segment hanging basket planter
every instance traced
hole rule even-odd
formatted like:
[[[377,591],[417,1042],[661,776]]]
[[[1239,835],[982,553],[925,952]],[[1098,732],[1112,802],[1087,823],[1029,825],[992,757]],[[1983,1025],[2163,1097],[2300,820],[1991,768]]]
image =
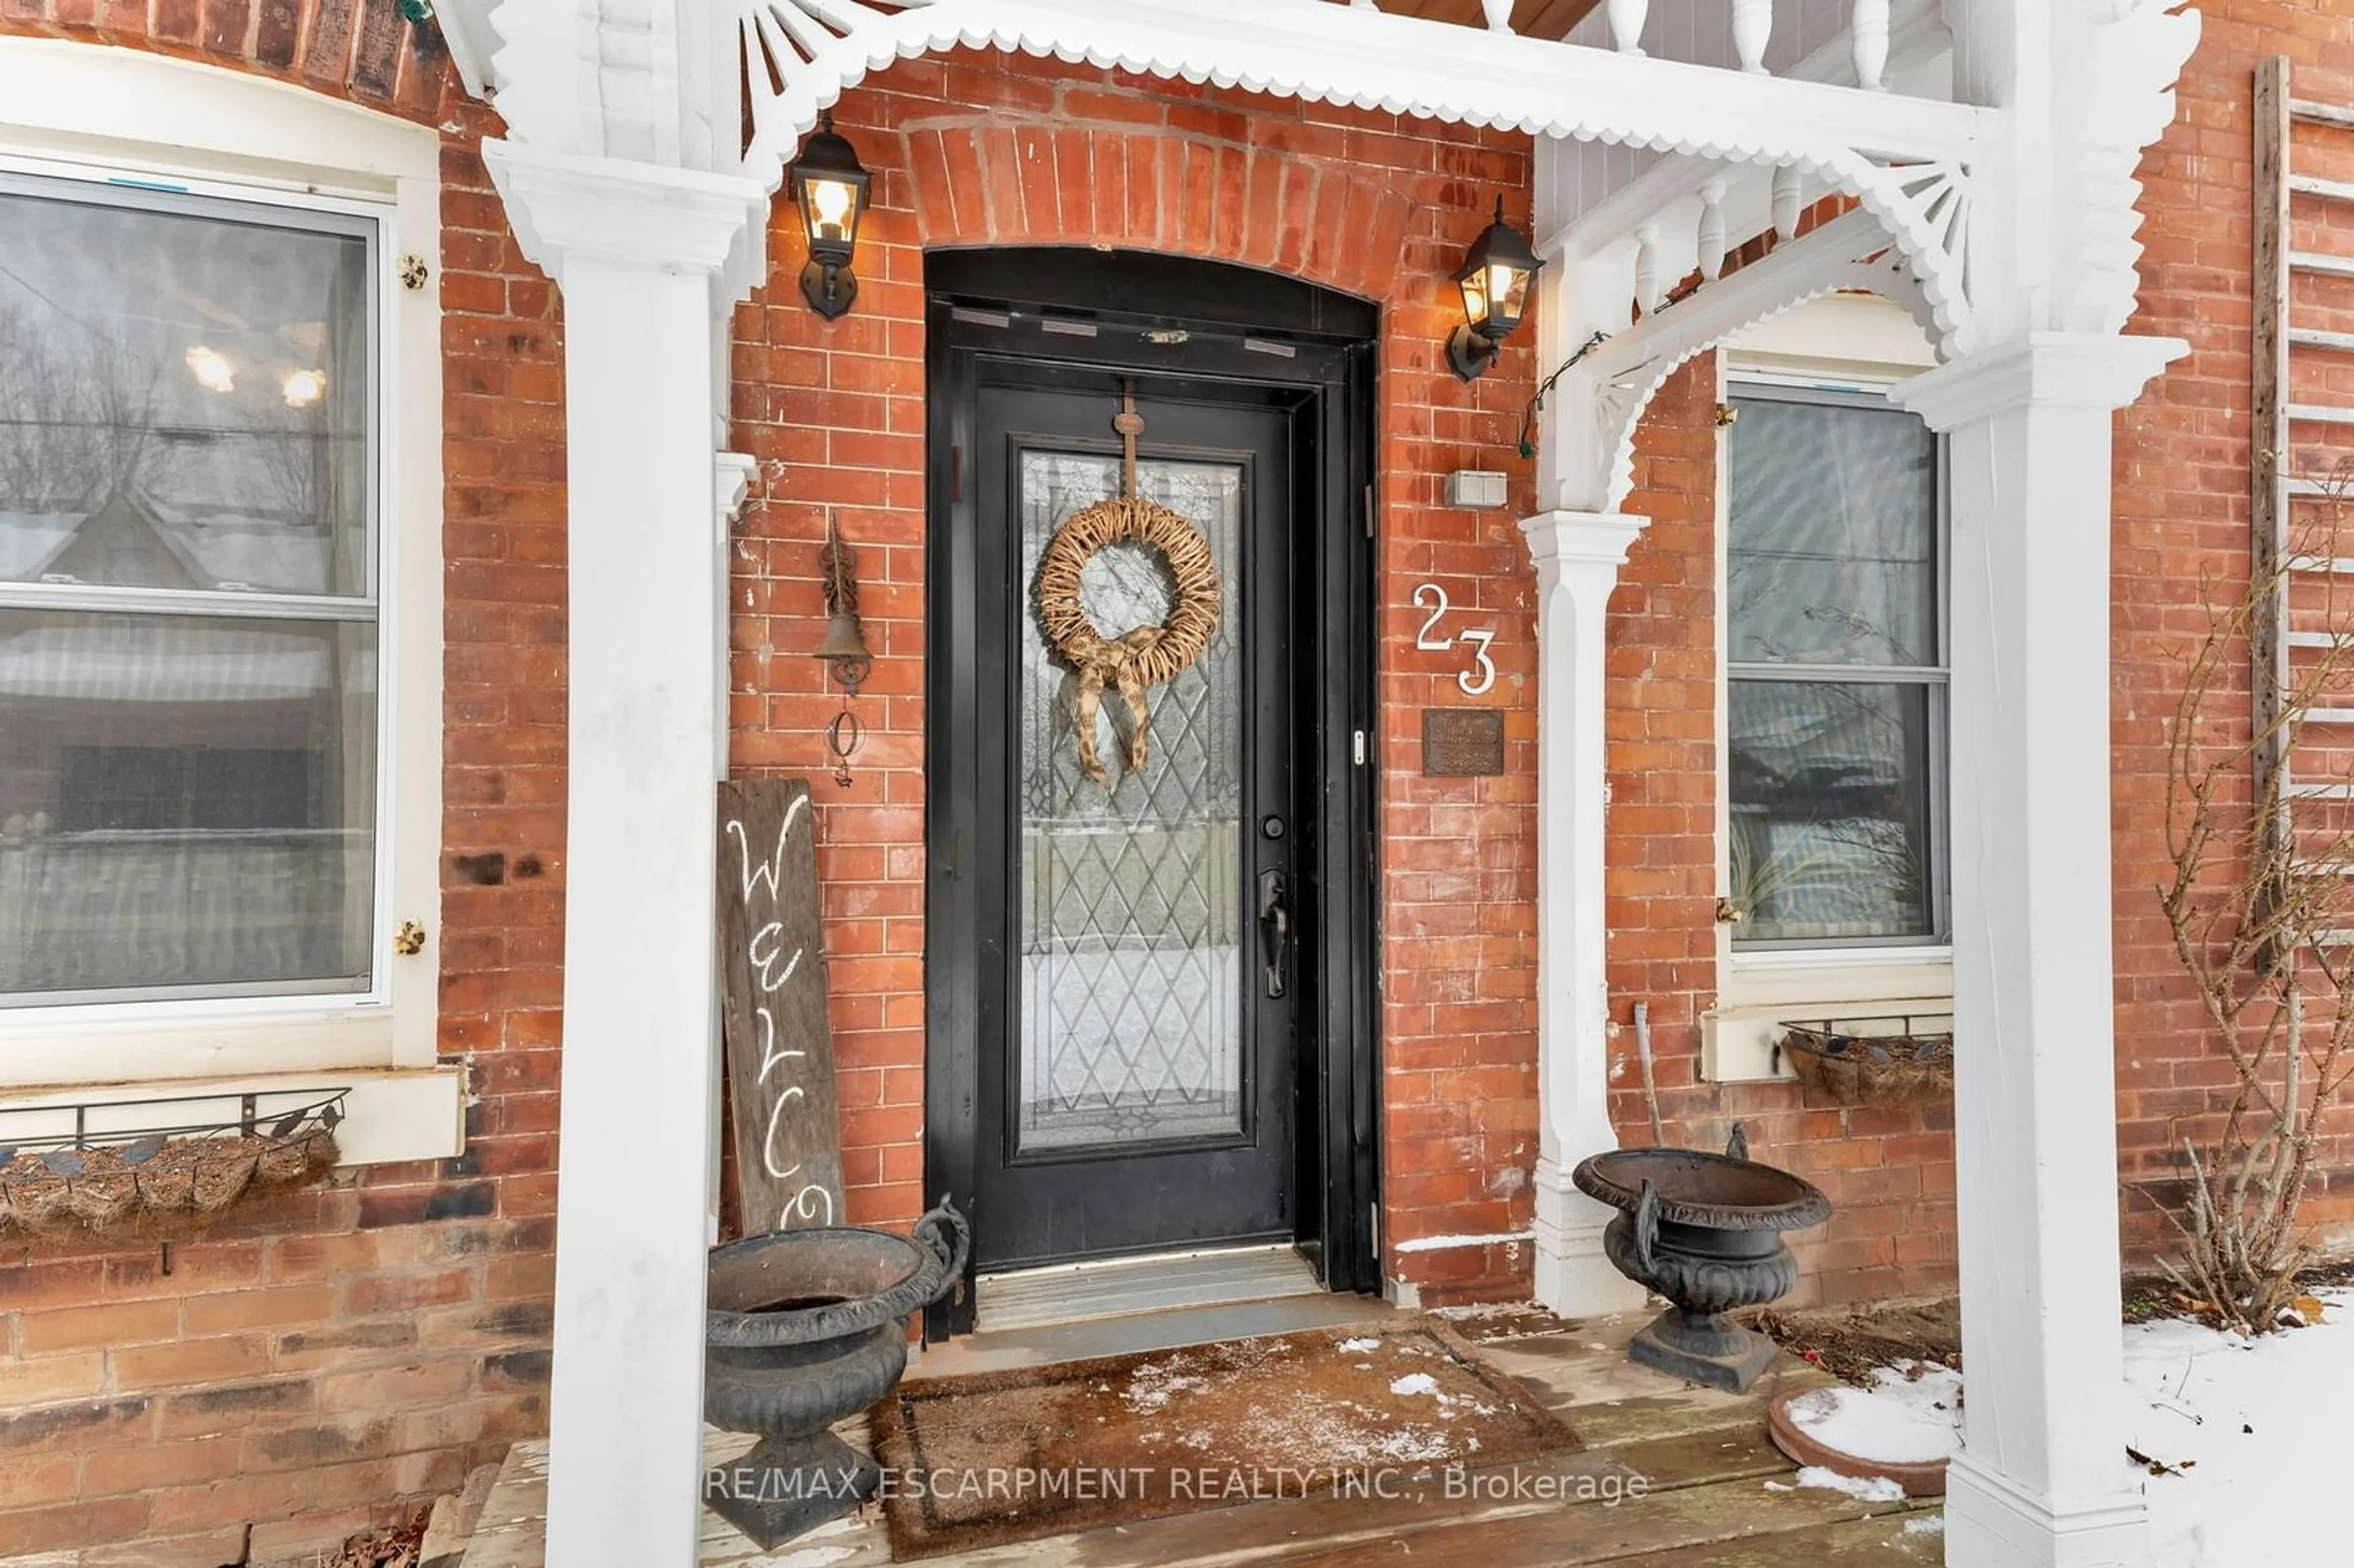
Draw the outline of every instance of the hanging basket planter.
[[[1786,1022],[1776,1052],[1787,1054],[1793,1071],[1808,1090],[1842,1105],[1890,1107],[1932,1103],[1952,1097],[1954,1077],[1954,1040],[1950,1018],[1915,1018],[1907,1016]]]
[[[0,1243],[84,1236],[109,1241],[183,1235],[202,1228],[253,1196],[321,1180],[340,1158],[335,1138],[347,1092],[339,1088],[262,1114],[250,1096],[37,1107],[0,1116]],[[178,1119],[194,1104],[219,1105],[229,1099],[241,1101],[239,1117],[223,1122]],[[86,1124],[98,1113],[148,1122],[93,1134]],[[46,1131],[40,1124],[70,1117],[71,1131]],[[11,1136],[10,1118],[27,1128],[27,1136]]]

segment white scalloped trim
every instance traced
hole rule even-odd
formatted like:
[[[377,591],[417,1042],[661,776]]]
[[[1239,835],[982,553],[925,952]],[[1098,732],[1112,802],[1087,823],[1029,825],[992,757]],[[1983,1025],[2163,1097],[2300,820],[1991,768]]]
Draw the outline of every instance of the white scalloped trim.
[[[889,12],[864,0],[733,0],[742,28],[781,33],[786,10],[802,24],[827,20],[835,37],[802,58],[774,57],[785,88],[776,92],[762,71],[752,72],[754,135],[744,172],[773,187],[799,140],[844,90],[892,60],[959,47],[993,47],[1172,79],[1571,139],[1620,143],[1705,157],[1818,164],[1849,147],[1808,141],[1761,115],[1742,116],[1709,103],[1645,104],[1626,120],[1588,111],[1570,94],[1524,69],[1522,80],[1481,67],[1526,60],[1530,51],[1573,51],[1580,58],[1607,53],[1474,27],[1309,5],[1302,0],[1267,0],[1296,22],[1313,16],[1341,48],[1274,58],[1251,40],[1213,37],[1205,21],[1172,5],[1149,17],[1136,2],[1089,13],[1064,0],[880,0]],[[1426,61],[1348,49],[1352,30],[1384,25],[1447,29],[1469,58],[1460,69],[1439,73]]]
[[[1647,126],[1584,112],[1562,94],[1466,70],[1443,74],[1341,48],[1272,59],[1262,50],[1241,61],[1241,43],[1208,35],[1199,22],[1147,21],[1131,6],[1087,15],[1052,0],[736,0],[739,45],[757,37],[764,47],[749,69],[753,133],[742,172],[773,191],[801,139],[849,87],[896,60],[960,47],[992,47],[1193,82],[1420,115],[1457,123],[1507,126],[1532,134],[1625,143],[1707,158],[1796,164],[1832,188],[1854,196],[1883,224],[1912,263],[1934,313],[1930,332],[1946,347],[1958,341],[1970,315],[1961,263],[1968,216],[1967,175],[1958,158],[1923,158],[1914,166],[1938,170],[1937,181],[1923,189],[1917,175],[1873,161],[1846,141],[1806,143],[1761,114],[1729,124],[1721,111],[1691,103],[1650,116]],[[1511,51],[1575,48],[1449,26],[1473,49],[1501,37]],[[1383,24],[1333,6],[1317,21],[1342,38],[1348,29]],[[784,87],[777,91],[765,64],[772,60]]]

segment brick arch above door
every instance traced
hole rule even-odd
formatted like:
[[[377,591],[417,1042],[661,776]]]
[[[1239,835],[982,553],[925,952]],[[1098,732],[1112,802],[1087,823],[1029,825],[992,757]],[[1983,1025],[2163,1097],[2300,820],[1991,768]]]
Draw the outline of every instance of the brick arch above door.
[[[902,132],[918,235],[924,249],[1053,244],[1150,250],[1266,268],[1373,301],[1390,299],[1407,243],[1426,221],[1424,207],[1405,191],[1359,170],[1264,145],[1242,145],[1147,125],[1090,126],[980,121],[910,127]]]
[[[473,114],[447,50],[387,5],[352,5],[348,0],[175,0],[98,5],[88,0],[14,0],[0,16],[0,34],[45,36],[101,45],[133,48],[260,74],[403,118],[436,124]]]

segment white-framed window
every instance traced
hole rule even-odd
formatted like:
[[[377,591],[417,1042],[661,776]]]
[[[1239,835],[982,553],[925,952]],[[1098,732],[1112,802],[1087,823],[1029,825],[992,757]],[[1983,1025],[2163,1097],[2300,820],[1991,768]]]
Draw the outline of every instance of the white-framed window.
[[[118,174],[0,170],[0,1009],[183,1000],[382,996],[383,705],[378,699],[380,494],[377,218],[350,204],[264,200],[131,183]]]
[[[1875,296],[1838,293],[1741,334],[1720,356],[1719,401],[1738,414],[1721,427],[1717,464],[1718,870],[1719,921],[1716,1001],[1702,1016],[1702,1075],[1740,1082],[1788,1075],[1774,1048],[1787,1022],[1934,1017],[1951,1009],[1946,853],[1945,495],[1940,443],[1887,397],[1898,383],[1935,363],[1929,339],[1903,309]]]
[[[1948,941],[1946,837],[1946,482],[1941,439],[1918,418],[1875,393],[1736,381],[1731,387],[1724,514],[1725,733],[1725,854],[1733,954],[1940,946]]]
[[[241,73],[96,45],[0,38],[0,1094],[12,1105],[155,1085],[268,1087],[328,1075],[355,1088],[345,1152],[362,1160],[455,1152],[458,1075],[434,1066],[440,789],[440,351],[437,289],[403,282],[404,256],[439,267],[440,136],[427,128]],[[412,955],[395,934],[412,922],[427,938]]]

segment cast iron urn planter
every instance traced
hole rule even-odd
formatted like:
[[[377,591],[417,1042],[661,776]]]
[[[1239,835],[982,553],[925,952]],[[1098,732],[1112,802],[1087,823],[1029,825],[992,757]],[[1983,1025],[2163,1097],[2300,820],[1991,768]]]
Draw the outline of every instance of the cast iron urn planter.
[[[881,1467],[830,1431],[834,1424],[876,1404],[897,1383],[907,1365],[907,1319],[942,1296],[961,1277],[970,1245],[968,1224],[945,1196],[907,1235],[858,1227],[811,1227],[746,1238],[714,1248],[710,1255],[706,1338],[705,1419],[723,1429],[760,1434],[761,1441],[739,1460],[705,1478],[705,1503],[766,1551],[854,1507],[880,1486]]]
[[[1782,1233],[1814,1226],[1829,1218],[1832,1206],[1821,1191],[1793,1174],[1747,1159],[1745,1139],[1738,1125],[1725,1155],[1660,1148],[1616,1150],[1589,1157],[1575,1167],[1574,1183],[1587,1195],[1621,1211],[1604,1232],[1604,1253],[1622,1274],[1668,1299],[1673,1306],[1637,1334],[1629,1348],[1629,1359],[1675,1376],[1736,1393],[1745,1392],[1775,1360],[1775,1343],[1727,1319],[1728,1311],[1774,1302],[1796,1286],[1798,1263],[1782,1240]]]

